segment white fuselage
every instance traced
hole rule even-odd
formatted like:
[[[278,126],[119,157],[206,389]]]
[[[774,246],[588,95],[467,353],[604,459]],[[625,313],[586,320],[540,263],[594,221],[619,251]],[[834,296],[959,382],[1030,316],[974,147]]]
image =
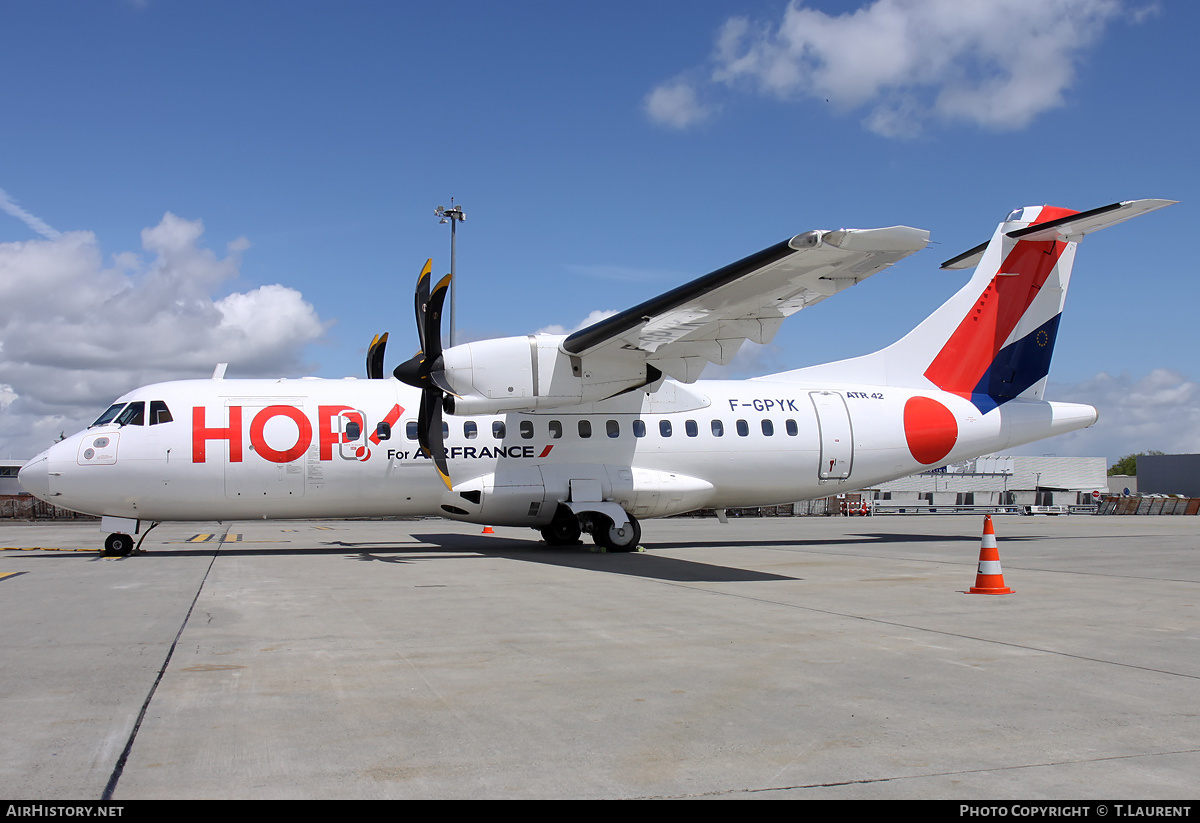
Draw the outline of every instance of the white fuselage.
[[[659,517],[696,509],[765,505],[829,496],[1089,425],[1097,418],[1092,407],[1016,399],[986,413],[957,394],[892,387],[808,383],[802,380],[701,381],[685,386],[668,380],[653,394],[635,391],[595,404],[533,414],[446,416],[446,449],[453,490],[447,490],[418,446],[415,426],[421,393],[395,380],[203,380],[163,383],[139,389],[118,400],[169,409],[170,422],[93,426],[56,444],[21,469],[22,484],[56,505],[87,513],[147,521],[419,515],[438,515],[475,522],[539,527],[548,522],[559,502],[584,499],[611,501],[638,518]]]

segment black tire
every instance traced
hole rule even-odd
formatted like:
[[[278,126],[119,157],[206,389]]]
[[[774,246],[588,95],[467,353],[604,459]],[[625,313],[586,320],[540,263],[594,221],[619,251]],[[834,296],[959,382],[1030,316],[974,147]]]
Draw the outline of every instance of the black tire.
[[[563,510],[556,514],[550,524],[539,530],[546,544],[553,546],[568,546],[578,544],[582,531],[582,527],[578,518],[568,510]]]
[[[128,535],[117,533],[109,535],[105,542],[105,553],[112,556],[127,556],[133,551],[134,545],[133,539]]]
[[[593,537],[596,543],[608,552],[627,552],[636,551],[641,538],[641,527],[639,522],[630,515],[628,524],[621,528],[616,527],[612,520],[606,517],[598,518],[593,533]]]

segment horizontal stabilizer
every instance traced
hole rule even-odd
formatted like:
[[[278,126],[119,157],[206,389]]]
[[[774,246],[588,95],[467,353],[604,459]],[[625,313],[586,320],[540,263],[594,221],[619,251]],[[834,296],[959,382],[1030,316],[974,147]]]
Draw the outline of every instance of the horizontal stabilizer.
[[[1008,232],[1006,235],[1015,239],[1074,241],[1089,233],[1118,224],[1139,215],[1171,205],[1178,201],[1158,199],[1145,199],[1133,201],[1125,201]]]
[[[1007,232],[1005,236],[1015,239],[1032,240],[1077,241],[1089,233],[1118,224],[1139,215],[1171,205],[1178,201],[1159,199],[1144,199],[1116,203]],[[987,241],[943,263],[941,269],[954,270],[972,268],[978,264],[988,246]]]

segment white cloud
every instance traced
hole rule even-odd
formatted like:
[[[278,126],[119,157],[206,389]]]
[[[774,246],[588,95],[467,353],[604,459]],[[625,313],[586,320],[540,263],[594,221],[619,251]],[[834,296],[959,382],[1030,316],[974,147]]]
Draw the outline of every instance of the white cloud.
[[[788,100],[821,100],[841,112],[865,109],[864,126],[884,136],[914,136],[931,123],[968,123],[995,130],[1023,129],[1037,116],[1064,103],[1064,93],[1072,86],[1080,54],[1099,39],[1108,23],[1123,13],[1119,0],[1008,0],[1004,3],[966,2],[959,0],[876,0],[852,12],[832,15],[791,0],[778,23],[731,17],[719,31],[711,63],[711,84]],[[690,125],[688,102],[696,100],[696,84],[672,80],[656,88],[648,99],[660,98],[660,115],[646,107],[653,119],[679,127]],[[1132,23],[1144,18],[1149,12],[1145,8],[1126,15]]]
[[[691,81],[681,78],[676,78],[653,89],[645,98],[644,108],[648,116],[654,121],[677,128],[683,129],[708,119],[714,113],[714,109],[699,102],[696,86]]]
[[[567,335],[588,327],[592,325],[616,314],[616,310],[593,310],[579,323],[572,328],[568,328],[558,324],[549,325],[538,329],[535,333],[542,334]]]
[[[0,210],[22,221],[30,228],[44,237],[49,238],[57,237],[60,233],[41,219],[31,214],[21,207],[4,189],[0,189]]]
[[[159,224],[142,231],[143,249],[150,261],[133,252],[119,252],[106,267],[95,236],[89,232],[67,232],[51,238],[0,244],[0,446],[0,455],[30,457],[62,431],[69,433],[86,425],[114,398],[139,385],[174,379],[209,376],[217,362],[229,362],[231,377],[278,376],[303,372],[303,347],[322,338],[326,326],[298,291],[279,284],[213,297],[223,283],[238,276],[245,239],[232,242],[223,258],[201,245],[204,224],[167,213]]]
[[[784,371],[789,368],[785,350],[780,345],[773,343],[763,345],[745,341],[730,363],[724,366],[712,363],[707,364],[702,373],[703,379],[716,379],[739,380],[766,376]]]
[[[1024,453],[1056,453],[1062,455],[1106,457],[1110,464],[1121,456],[1156,449],[1171,453],[1200,453],[1200,384],[1186,376],[1167,369],[1155,369],[1138,379],[1126,373],[1113,375],[1103,372],[1078,384],[1049,384],[1046,399],[1090,404],[1099,410],[1099,421],[1090,428],[1025,447]]]

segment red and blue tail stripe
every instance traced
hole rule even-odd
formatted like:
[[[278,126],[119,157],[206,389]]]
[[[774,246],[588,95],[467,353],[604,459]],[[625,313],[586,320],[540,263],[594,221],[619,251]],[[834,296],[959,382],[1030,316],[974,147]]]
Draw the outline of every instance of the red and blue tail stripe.
[[[1053,314],[1032,330],[1015,339],[1010,339],[1048,283],[1060,293],[1065,285],[1052,276],[1069,244],[1058,240],[1016,240],[1006,253],[998,269],[925,371],[924,376],[939,388],[971,400],[980,410],[985,412],[1025,392],[1048,374],[1061,311],[1061,300],[1040,303],[1044,307],[1054,306]],[[1077,213],[1064,209],[1044,208],[1034,225]]]

